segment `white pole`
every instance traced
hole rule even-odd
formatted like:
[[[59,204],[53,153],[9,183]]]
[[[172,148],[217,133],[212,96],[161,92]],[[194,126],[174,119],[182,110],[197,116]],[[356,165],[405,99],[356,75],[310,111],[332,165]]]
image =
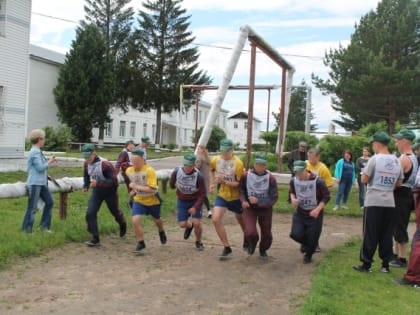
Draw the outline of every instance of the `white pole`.
[[[198,145],[206,145],[210,137],[212,129],[220,112],[221,106],[226,95],[229,85],[231,81],[246,41],[249,33],[250,29],[247,25],[240,27],[240,33],[236,44],[232,51],[232,55],[227,67],[223,76],[222,82],[219,86],[217,93],[217,95],[211,108],[199,140],[198,141]]]

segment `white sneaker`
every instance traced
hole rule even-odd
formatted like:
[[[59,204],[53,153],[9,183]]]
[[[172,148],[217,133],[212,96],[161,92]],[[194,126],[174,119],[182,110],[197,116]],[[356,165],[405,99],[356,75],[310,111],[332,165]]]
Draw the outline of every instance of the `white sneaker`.
[[[210,209],[207,214],[207,218],[211,219],[210,218],[212,217],[212,213]]]
[[[335,205],[332,210],[334,211],[338,210],[338,205]]]
[[[342,205],[343,210],[344,209],[348,209],[348,206],[346,205]]]

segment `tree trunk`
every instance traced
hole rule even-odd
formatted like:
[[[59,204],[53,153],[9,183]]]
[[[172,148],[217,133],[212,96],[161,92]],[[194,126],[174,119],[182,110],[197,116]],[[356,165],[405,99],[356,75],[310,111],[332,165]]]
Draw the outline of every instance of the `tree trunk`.
[[[100,147],[103,146],[104,142],[104,129],[106,129],[102,126],[99,127],[98,143],[98,144]]]
[[[395,132],[396,116],[396,112],[395,107],[392,109],[390,109],[388,119],[388,131],[389,135],[391,135]]]
[[[157,106],[156,111],[156,133],[155,144],[157,148],[160,148],[161,142],[161,126],[162,122],[161,121],[161,117],[162,113],[161,106]]]

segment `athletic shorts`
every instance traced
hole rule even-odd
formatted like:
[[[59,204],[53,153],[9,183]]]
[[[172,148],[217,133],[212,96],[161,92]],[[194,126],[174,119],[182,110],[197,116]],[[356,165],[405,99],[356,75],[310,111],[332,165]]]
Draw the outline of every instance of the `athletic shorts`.
[[[214,203],[215,208],[216,207],[224,207],[233,212],[237,214],[241,214],[243,211],[240,200],[239,199],[231,201],[227,201],[224,199],[218,196],[217,197]]]
[[[139,203],[138,202],[134,202],[132,208],[132,216],[141,215],[151,215],[153,218],[158,219],[160,218],[160,212],[161,206],[160,204],[158,205],[147,206]]]
[[[187,221],[190,216],[193,218],[197,219],[201,219],[202,217],[202,208],[201,204],[197,209],[196,207],[196,212],[193,216],[187,211],[194,205],[195,201],[196,200],[187,201],[183,201],[178,199],[177,202],[177,216],[178,222],[182,222]]]

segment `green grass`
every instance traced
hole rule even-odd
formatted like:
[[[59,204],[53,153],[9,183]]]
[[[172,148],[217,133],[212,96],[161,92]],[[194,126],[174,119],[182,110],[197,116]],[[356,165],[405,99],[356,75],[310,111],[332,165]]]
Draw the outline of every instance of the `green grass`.
[[[406,270],[393,268],[390,274],[384,274],[379,271],[380,265],[380,258],[376,256],[372,274],[367,274],[354,271],[350,266],[360,263],[358,259],[361,241],[357,239],[349,242],[330,251],[322,260],[313,277],[311,288],[302,307],[297,314],[303,315],[322,314],[338,314],[342,315],[367,314],[419,314],[418,303],[420,291],[411,287],[398,286],[391,282],[393,278],[401,278]]]

